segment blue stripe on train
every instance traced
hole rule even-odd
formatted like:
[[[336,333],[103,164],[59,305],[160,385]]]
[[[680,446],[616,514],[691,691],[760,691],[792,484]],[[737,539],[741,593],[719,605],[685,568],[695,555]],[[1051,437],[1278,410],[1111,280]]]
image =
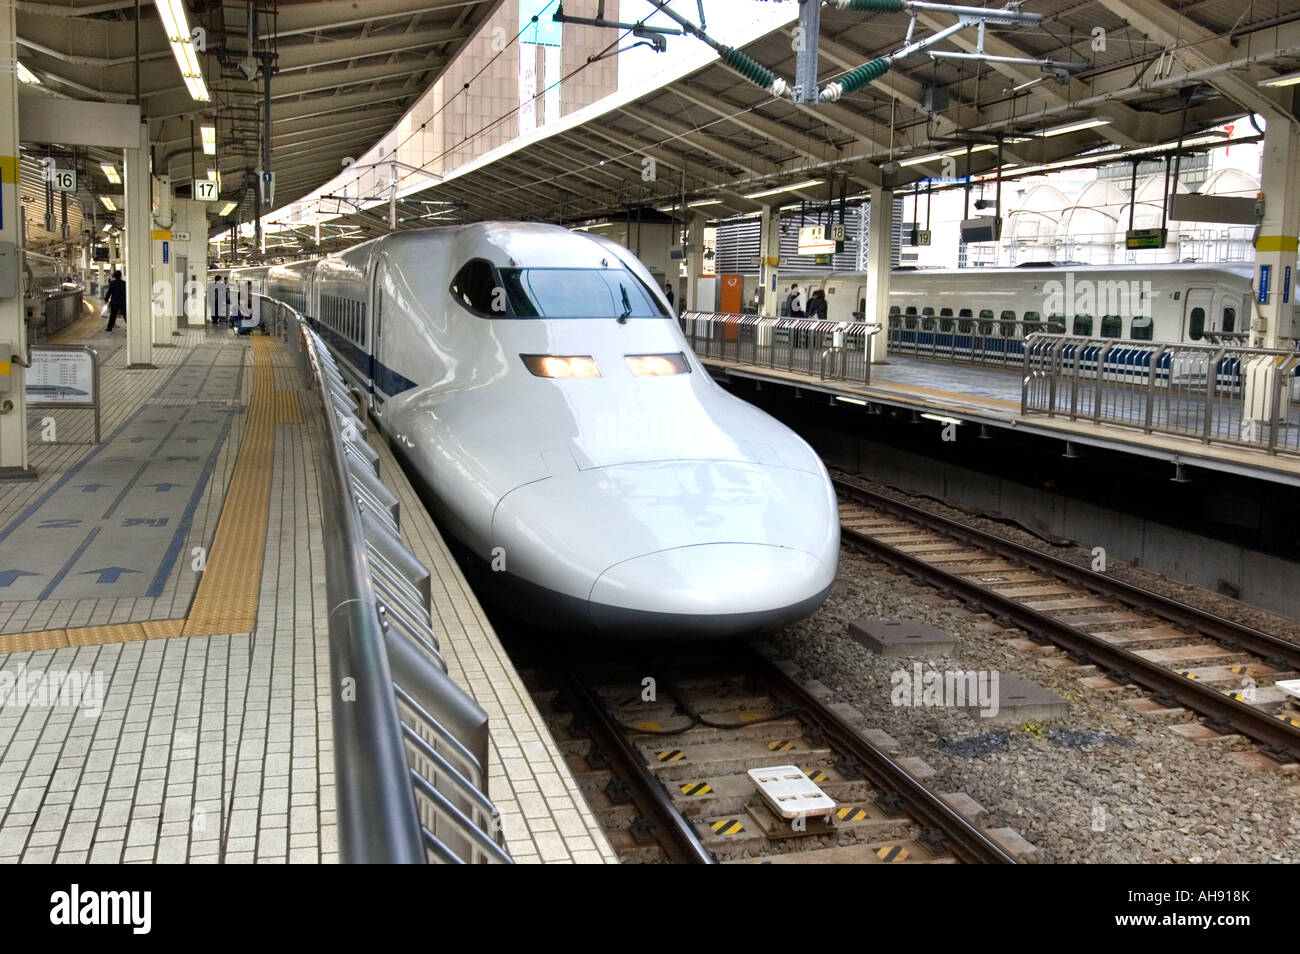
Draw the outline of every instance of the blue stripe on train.
[[[329,347],[356,372],[372,384],[371,391],[381,404],[386,397],[394,396],[416,386],[415,382],[379,361],[354,342],[310,316],[306,316],[309,324],[324,340]]]

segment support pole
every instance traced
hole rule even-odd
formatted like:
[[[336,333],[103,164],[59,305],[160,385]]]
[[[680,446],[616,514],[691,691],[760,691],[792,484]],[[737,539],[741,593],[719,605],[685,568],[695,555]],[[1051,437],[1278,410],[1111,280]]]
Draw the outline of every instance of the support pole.
[[[27,454],[27,414],[24,392],[25,382],[23,366],[11,359],[16,355],[25,362],[27,343],[20,284],[22,244],[21,212],[18,200],[19,146],[18,119],[18,84],[16,66],[16,18],[14,4],[8,3],[0,7],[0,214],[0,244],[12,258],[8,264],[16,278],[13,287],[0,286],[0,345],[9,345],[9,351],[0,352],[0,360],[8,362],[7,373],[0,380],[0,405],[0,477],[23,478],[31,476]]]
[[[894,194],[892,190],[872,186],[870,190],[866,303],[864,310],[865,321],[878,323],[882,330],[871,338],[871,363],[885,363],[888,357],[887,342],[889,296],[891,273]]]
[[[1261,188],[1264,198],[1264,211],[1256,242],[1256,271],[1254,284],[1255,318],[1251,326],[1251,343],[1270,348],[1287,348],[1299,330],[1295,326],[1297,270],[1297,252],[1300,247],[1300,127],[1279,113],[1265,116],[1266,123]],[[1259,302],[1259,296],[1265,267],[1268,275],[1268,287],[1265,302]]]
[[[760,279],[762,283],[761,301],[759,313],[767,317],[774,317],[778,315],[778,304],[781,296],[779,286],[780,214],[778,205],[766,205],[762,211],[760,223]]]
[[[124,162],[126,257],[126,272],[127,300],[126,317],[128,368],[152,368],[152,348],[153,326],[151,292],[152,288],[151,267],[152,254],[151,227],[151,177],[149,163],[149,129],[147,121],[141,121],[138,132],[138,147],[126,149]]]
[[[688,219],[687,234],[687,252],[686,257],[688,278],[684,310],[695,311],[701,310],[698,287],[704,268],[704,230],[707,219],[706,215],[686,207],[684,211]],[[713,301],[708,301],[706,310],[712,311],[714,307]]]

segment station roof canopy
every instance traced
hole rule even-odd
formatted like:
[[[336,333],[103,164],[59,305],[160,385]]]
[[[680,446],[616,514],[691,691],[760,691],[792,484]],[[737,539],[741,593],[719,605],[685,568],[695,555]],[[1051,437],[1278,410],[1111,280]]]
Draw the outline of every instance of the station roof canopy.
[[[719,61],[559,132],[544,127],[419,193],[404,197],[406,227],[420,227],[420,199],[457,203],[465,221],[495,217],[577,222],[688,201],[709,201],[710,217],[757,211],[762,204],[746,195],[777,189],[775,201],[826,200],[844,188],[853,195],[876,183],[899,189],[946,173],[966,176],[966,144],[971,144],[971,175],[995,166],[999,136],[1006,174],[1105,150],[1131,157],[1166,155],[1181,136],[1200,148],[1213,141],[1205,132],[1251,112],[1280,121],[1295,114],[1293,95],[1300,86],[1267,87],[1267,81],[1300,69],[1300,0],[1281,0],[1266,7],[1225,0],[1026,0],[1023,10],[1045,15],[1040,26],[988,27],[982,51],[1002,58],[1040,58],[1083,64],[1060,79],[1037,66],[992,59],[931,58],[926,51],[897,62],[883,76],[837,102],[806,106],[773,96]],[[907,13],[859,13],[826,6],[821,9],[820,84],[902,46],[910,19]],[[794,77],[793,21],[745,46],[745,53],[783,77]],[[378,207],[340,220],[376,235],[388,231],[388,208]],[[934,49],[967,53],[977,50],[978,32],[973,27],[939,43]],[[914,39],[956,22],[950,13],[920,12]],[[656,160],[656,180],[646,184],[641,175],[645,156]],[[1248,121],[1232,132],[1233,139],[1260,134]],[[927,87],[940,91],[940,103],[927,110]],[[943,152],[954,153],[955,164],[944,168]],[[696,42],[679,36],[669,44]]]
[[[64,95],[83,100],[135,102],[136,92],[137,8],[139,12],[139,92],[155,144],[155,171],[182,183],[191,177],[190,149],[201,137],[191,124],[214,123],[217,134],[216,161],[199,151],[192,167],[199,178],[215,165],[221,173],[223,200],[245,200],[258,161],[261,87],[257,63],[248,61],[249,8],[256,8],[259,47],[274,53],[271,113],[277,203],[307,192],[336,175],[343,157],[359,154],[380,138],[441,73],[501,0],[351,0],[347,3],[282,0],[254,4],[216,0],[167,0],[185,11],[189,26],[203,31],[195,42],[211,102],[196,102],[179,71],[157,4],[148,0],[50,0],[19,3],[17,7],[19,61],[41,81],[24,89],[28,95]]]

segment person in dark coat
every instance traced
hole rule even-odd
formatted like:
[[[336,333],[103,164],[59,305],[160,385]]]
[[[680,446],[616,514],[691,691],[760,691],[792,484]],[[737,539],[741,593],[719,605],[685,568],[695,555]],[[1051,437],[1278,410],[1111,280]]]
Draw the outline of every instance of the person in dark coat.
[[[119,317],[126,323],[125,313],[126,307],[126,285],[120,270],[114,270],[105,292],[105,298],[110,310],[107,328],[107,332],[112,332]]]
[[[807,310],[807,317],[811,319],[824,321],[827,320],[828,310],[828,302],[825,296],[824,290],[819,289],[814,291]]]

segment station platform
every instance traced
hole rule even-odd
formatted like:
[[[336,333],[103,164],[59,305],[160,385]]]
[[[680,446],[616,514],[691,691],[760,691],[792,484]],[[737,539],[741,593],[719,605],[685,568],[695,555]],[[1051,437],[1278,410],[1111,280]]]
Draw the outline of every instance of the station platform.
[[[1022,377],[1019,371],[890,354],[886,362],[871,365],[870,384],[824,379],[820,376],[702,355],[699,360],[716,376],[772,384],[929,414],[993,428],[1013,429],[1017,432],[1090,446],[1284,484],[1300,484],[1300,457],[1270,454],[1247,447],[1209,443],[1170,434],[1144,433],[1139,427],[1129,428],[1021,412]]]
[[[155,346],[153,369],[127,369],[124,330],[108,335],[96,315],[71,329],[64,342],[91,345],[100,354],[103,442],[94,444],[89,410],[32,411],[29,457],[37,480],[0,483],[0,862],[330,862],[338,860],[320,490],[321,436],[299,409],[303,381],[290,353],[272,336],[238,337],[225,328],[185,329],[172,346]],[[500,810],[506,848],[517,862],[616,862],[616,857],[432,521],[379,437],[371,434],[385,480],[401,501],[405,542],[433,573],[434,623],[452,678],[477,700],[490,717],[489,795]]]

